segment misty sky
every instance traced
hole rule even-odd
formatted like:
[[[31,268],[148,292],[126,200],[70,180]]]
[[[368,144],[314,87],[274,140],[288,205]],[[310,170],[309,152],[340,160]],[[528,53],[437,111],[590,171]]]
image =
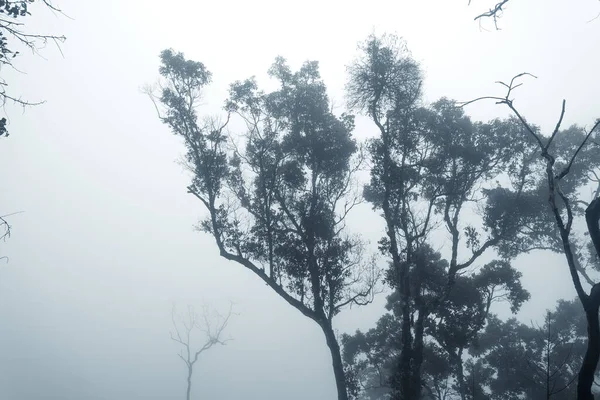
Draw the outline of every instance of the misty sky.
[[[0,246],[0,255],[10,256],[10,262],[0,262],[0,399],[137,400],[185,398],[185,370],[169,337],[171,306],[207,303],[224,310],[232,300],[238,313],[227,332],[235,340],[211,351],[199,362],[194,381],[195,399],[244,399],[329,400],[335,398],[335,386],[323,334],[316,325],[289,306],[249,272],[219,258],[212,238],[192,229],[203,213],[202,205],[185,191],[189,176],[177,162],[185,147],[158,119],[150,101],[139,88],[156,80],[160,50],[171,47],[203,63],[213,72],[214,82],[205,92],[206,112],[219,113],[230,82],[254,75],[266,83],[266,71],[277,55],[283,55],[295,68],[305,60],[318,60],[333,103],[342,110],[344,103],[345,66],[356,56],[356,44],[371,33],[392,32],[404,37],[425,72],[425,99],[430,102],[444,95],[459,100],[504,93],[494,82],[525,71],[538,75],[514,93],[521,111],[547,131],[555,124],[563,97],[567,100],[566,126],[575,123],[589,126],[599,114],[600,19],[587,23],[600,12],[597,0],[511,0],[497,32],[488,20],[483,31],[472,18],[495,1],[465,0],[279,1],[111,1],[55,0],[72,20],[35,6],[31,26],[39,32],[63,34],[68,37],[61,54],[51,44],[43,52],[45,59],[26,54],[15,61],[23,73],[4,71],[12,92],[31,100],[44,99],[48,103],[25,111],[7,106],[12,135],[0,144],[0,215],[24,210],[11,218],[14,236]],[[538,318],[558,298],[575,296],[562,257],[532,254],[516,260],[532,298],[518,316],[523,322]],[[382,313],[383,295],[370,307],[345,311],[334,323],[341,333],[370,328]],[[365,205],[352,216],[352,227],[375,242],[383,233],[380,222]],[[483,120],[508,115],[501,106],[481,102],[467,109],[474,118]],[[358,124],[356,138],[371,136],[370,125]]]

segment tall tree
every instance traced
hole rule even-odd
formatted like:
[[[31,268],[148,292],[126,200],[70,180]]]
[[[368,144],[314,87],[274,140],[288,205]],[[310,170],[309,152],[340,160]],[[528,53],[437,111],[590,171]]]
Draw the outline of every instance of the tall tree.
[[[25,29],[25,22],[31,14],[29,9],[40,4],[45,6],[53,11],[63,13],[60,9],[53,5],[50,0],[0,0],[0,70],[8,68],[14,68],[13,61],[20,53],[19,49],[27,49],[37,54],[41,48],[51,41],[58,45],[64,41],[66,37],[53,35],[34,33]],[[4,106],[8,100],[24,107],[34,105],[41,104],[41,102],[33,102],[22,99],[7,91],[8,82],[4,78],[0,78],[0,106]],[[0,137],[8,136],[6,116],[0,119]]]
[[[513,77],[509,83],[499,82],[507,89],[505,97],[491,96],[482,97],[463,104],[466,105],[478,100],[491,99],[508,107],[524,127],[527,140],[534,140],[545,169],[544,183],[542,187],[547,196],[546,215],[553,219],[553,229],[546,229],[537,235],[546,238],[550,250],[556,250],[553,244],[560,243],[560,251],[565,255],[574,287],[586,314],[588,330],[588,341],[587,350],[579,373],[577,396],[578,400],[593,400],[592,386],[600,355],[600,323],[599,319],[600,299],[600,284],[591,279],[586,273],[582,261],[586,260],[586,253],[582,249],[589,249],[590,265],[597,266],[600,253],[600,187],[598,176],[600,169],[600,151],[598,151],[600,118],[588,131],[575,126],[561,131],[566,104],[563,99],[561,112],[555,127],[549,135],[543,135],[538,127],[529,123],[517,109],[512,98],[513,91],[523,84],[517,83],[521,77],[534,75],[522,73]],[[576,235],[573,228],[577,220],[585,220],[589,237],[584,239]],[[581,192],[586,188],[591,190],[592,195],[590,201],[585,201]],[[585,292],[582,276],[591,286],[589,293]]]
[[[348,233],[345,220],[348,214],[359,201],[359,193],[355,193],[354,176],[359,166],[358,147],[351,135],[354,125],[350,115],[335,116],[330,110],[325,84],[321,81],[317,62],[307,62],[294,73],[282,58],[277,58],[268,74],[279,82],[279,89],[268,93],[259,89],[255,79],[232,83],[226,107],[227,120],[219,125],[214,119],[201,122],[195,109],[202,89],[210,80],[211,74],[202,63],[184,59],[183,54],[165,50],[161,55],[160,73],[165,80],[160,99],[165,111],[162,121],[184,140],[187,151],[187,160],[194,175],[188,191],[204,205],[209,216],[201,224],[201,230],[212,235],[221,256],[250,270],[290,305],[315,322],[321,328],[330,351],[339,400],[349,399],[339,344],[333,326],[333,319],[345,306],[365,304],[372,301],[374,285],[378,277],[374,262],[366,256],[361,239]],[[225,130],[230,120],[237,117],[245,126],[243,142],[228,141]]]
[[[523,129],[516,120],[494,121],[488,124],[474,123],[450,100],[442,99],[428,108],[420,107],[421,77],[419,66],[411,57],[404,43],[396,37],[386,36],[381,38],[372,36],[361,47],[361,55],[349,68],[350,77],[347,88],[349,104],[352,108],[367,115],[376,127],[377,137],[371,141],[369,149],[372,163],[371,180],[364,190],[365,197],[382,216],[386,226],[386,235],[380,242],[380,249],[391,261],[387,282],[400,296],[402,328],[401,333],[402,340],[397,371],[392,383],[396,399],[418,399],[422,389],[421,369],[423,358],[425,322],[430,314],[448,298],[460,272],[472,267],[486,251],[513,243],[520,227],[528,217],[515,209],[511,211],[498,207],[522,198],[529,189],[528,177],[532,151],[532,145],[516,139],[523,136]],[[431,232],[439,225],[444,225],[450,235],[450,248],[441,291],[427,293],[421,272],[429,261],[426,255]],[[480,210],[478,223],[467,224],[465,216],[478,215],[473,205],[483,200],[487,205]],[[506,185],[489,186],[489,182],[499,181],[502,176]]]

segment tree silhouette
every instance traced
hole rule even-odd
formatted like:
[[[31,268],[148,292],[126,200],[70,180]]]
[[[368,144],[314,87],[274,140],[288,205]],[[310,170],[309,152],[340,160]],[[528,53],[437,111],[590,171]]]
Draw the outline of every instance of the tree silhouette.
[[[547,242],[552,243],[559,239],[567,262],[574,287],[586,313],[588,324],[588,347],[579,373],[577,399],[582,400],[593,400],[592,387],[594,383],[594,376],[600,356],[600,323],[598,314],[600,307],[600,284],[591,280],[582,267],[581,258],[586,257],[582,251],[581,239],[573,237],[573,224],[577,217],[585,217],[590,240],[591,258],[596,260],[600,254],[600,204],[599,189],[595,188],[590,202],[583,201],[578,189],[582,189],[591,183],[599,184],[589,179],[590,175],[597,177],[597,172],[600,167],[600,153],[598,149],[598,141],[593,134],[598,135],[599,118],[588,132],[574,127],[562,132],[561,127],[565,113],[566,101],[562,102],[561,112],[554,130],[547,136],[543,136],[537,127],[529,123],[517,109],[511,96],[514,90],[521,86],[519,79],[527,76],[536,77],[528,73],[522,73],[513,77],[509,83],[498,82],[507,89],[505,97],[487,96],[464,103],[466,105],[476,101],[490,99],[507,106],[519,120],[524,128],[529,139],[534,139],[545,168],[545,190],[548,196],[549,211],[546,213],[554,219],[554,228],[541,233],[540,236],[548,236]],[[582,275],[592,286],[589,293],[585,292],[581,279]],[[598,265],[595,261],[591,265]]]
[[[420,106],[422,78],[420,70],[401,40],[394,36],[371,37],[361,45],[361,55],[349,68],[350,77],[347,88],[350,107],[368,116],[375,125],[377,136],[368,146],[372,165],[370,182],[364,189],[364,197],[384,219],[386,227],[385,237],[380,240],[380,250],[391,260],[386,282],[400,295],[401,310],[398,315],[402,322],[400,335],[402,339],[396,375],[392,379],[395,399],[419,399],[423,385],[421,377],[426,323],[431,315],[448,300],[460,274],[476,267],[481,256],[488,250],[497,249],[506,260],[520,254],[518,232],[536,210],[525,199],[529,197],[531,167],[534,151],[533,142],[518,140],[525,135],[517,120],[493,121],[487,124],[473,123],[452,100],[442,99],[427,107]],[[427,255],[432,231],[441,226],[450,233],[449,257],[440,266],[436,276],[442,278],[435,288],[427,287],[425,271],[433,260]],[[504,186],[490,184],[501,179],[507,182]]]
[[[185,143],[189,168],[193,173],[193,182],[187,189],[206,209],[208,216],[200,225],[201,230],[212,235],[220,256],[250,270],[290,305],[318,324],[323,332],[330,351],[339,400],[348,399],[345,375],[338,341],[333,326],[333,319],[344,307],[371,303],[378,274],[373,259],[366,256],[361,238],[349,233],[346,227],[346,216],[361,199],[355,189],[354,176],[361,162],[359,149],[351,135],[354,120],[350,115],[335,116],[330,110],[325,85],[319,77],[318,62],[307,62],[296,72],[291,71],[283,58],[277,58],[268,74],[279,82],[279,89],[268,93],[259,89],[255,79],[232,83],[225,109],[227,116],[223,124],[214,119],[199,120],[196,107],[202,88],[210,82],[211,74],[202,63],[185,59],[181,53],[165,50],[161,55],[160,73],[164,79],[160,101],[164,109],[162,119]],[[226,135],[226,129],[233,118],[245,125],[242,143]]]
[[[515,319],[502,321],[495,317],[491,318],[490,322],[471,351],[475,361],[470,363],[477,365],[478,375],[489,377],[478,382],[479,398],[515,398],[568,400],[576,397],[576,387],[574,383],[578,375],[578,369],[584,356],[586,345],[586,319],[577,300],[573,301],[560,300],[554,310],[547,312],[543,326],[530,326],[520,323]]]

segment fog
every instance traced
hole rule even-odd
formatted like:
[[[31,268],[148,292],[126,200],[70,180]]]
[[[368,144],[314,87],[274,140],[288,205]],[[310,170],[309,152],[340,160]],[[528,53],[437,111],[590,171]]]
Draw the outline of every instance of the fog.
[[[565,124],[591,125],[598,115],[600,20],[588,22],[600,12],[598,1],[511,0],[496,31],[490,21],[476,22],[472,19],[495,2],[434,0],[352,2],[344,1],[255,1],[201,2],[178,0],[166,2],[56,0],[70,18],[41,9],[30,21],[36,31],[64,34],[67,38],[60,51],[49,44],[40,57],[27,54],[16,60],[20,71],[3,71],[13,91],[31,100],[44,99],[46,104],[24,110],[7,105],[11,134],[0,146],[0,213],[11,213],[12,235],[0,248],[9,262],[0,261],[0,399],[21,400],[56,399],[184,399],[185,369],[169,336],[172,306],[209,304],[224,311],[233,300],[236,313],[227,330],[233,341],[204,353],[195,371],[193,392],[196,399],[332,399],[337,396],[328,352],[320,329],[281,299],[248,270],[220,258],[212,237],[193,229],[205,212],[199,201],[185,192],[191,176],[177,162],[186,149],[159,119],[151,102],[139,88],[158,79],[159,51],[170,47],[206,64],[215,79],[204,94],[205,109],[210,113],[220,112],[230,82],[255,75],[265,83],[267,69],[278,54],[287,58],[294,69],[305,60],[317,60],[335,106],[343,108],[346,67],[356,55],[356,45],[370,33],[395,32],[404,38],[425,72],[425,99],[430,102],[444,95],[459,100],[505,93],[495,82],[525,71],[538,75],[514,93],[521,111],[547,131],[555,125],[563,97],[567,102]],[[575,295],[563,257],[533,252],[516,260],[531,298],[517,315],[521,321],[539,320],[558,298],[571,298]],[[334,321],[339,333],[370,328],[383,312],[384,294],[368,307],[348,309]],[[366,204],[353,213],[351,228],[365,234],[374,244],[382,234],[382,223]],[[467,112],[479,121],[509,115],[503,107],[484,101],[471,106]],[[358,123],[356,134],[361,139],[373,134],[367,124]]]

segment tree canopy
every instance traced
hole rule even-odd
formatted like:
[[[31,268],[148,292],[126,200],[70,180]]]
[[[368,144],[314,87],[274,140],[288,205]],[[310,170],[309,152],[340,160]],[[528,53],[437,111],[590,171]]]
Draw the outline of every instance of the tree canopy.
[[[465,399],[567,398],[575,393],[576,366],[593,362],[590,345],[584,346],[581,313],[573,302],[560,302],[555,310],[548,312],[543,326],[527,326],[513,318],[503,322],[492,311],[493,304],[502,303],[515,315],[530,296],[513,264],[517,256],[534,251],[565,252],[573,277],[583,276],[590,285],[595,285],[590,273],[598,267],[596,242],[572,230],[575,219],[587,218],[588,233],[594,238],[598,221],[588,213],[598,203],[600,154],[589,144],[596,136],[577,125],[563,130],[560,123],[549,137],[523,118],[509,98],[515,79],[509,83],[507,97],[489,97],[507,105],[515,112],[511,118],[475,122],[465,113],[465,104],[444,97],[427,105],[422,99],[422,71],[402,39],[392,35],[370,36],[359,45],[359,55],[348,67],[347,95],[348,109],[371,121],[372,138],[361,144],[353,137],[355,115],[333,113],[317,61],[306,61],[296,72],[279,56],[267,72],[278,88],[265,92],[254,77],[232,83],[221,116],[199,115],[198,101],[213,75],[203,63],[186,59],[183,54],[168,49],[161,53],[161,91],[154,100],[161,119],[185,143],[187,165],[193,179],[187,190],[205,207],[206,215],[198,228],[213,237],[220,256],[250,270],[289,304],[320,326],[331,354],[338,399]],[[382,277],[388,289],[387,310],[373,329],[342,335],[343,353],[332,320],[344,307],[371,303],[380,275],[376,260],[363,238],[351,231],[346,217],[364,198],[386,226],[378,243],[379,254],[386,263]],[[593,293],[583,300],[588,328],[594,311],[585,304]],[[593,188],[591,203],[580,198],[581,190]],[[578,392],[589,383],[589,375],[579,374]],[[367,165],[368,179],[361,183],[358,172]],[[441,232],[448,238],[440,242]]]
[[[182,53],[166,50],[162,54],[160,72],[164,79],[160,100],[166,111],[162,119],[174,133],[183,138],[187,149],[187,161],[194,177],[188,189],[205,207],[209,216],[201,222],[200,229],[213,236],[221,256],[250,270],[287,302],[321,327],[331,353],[339,399],[347,399],[346,383],[339,345],[333,330],[332,320],[345,306],[365,304],[371,302],[378,273],[372,259],[367,254],[362,240],[346,228],[346,217],[359,200],[355,190],[354,178],[361,161],[359,147],[352,137],[353,118],[349,115],[336,116],[331,112],[325,86],[319,75],[318,62],[305,62],[298,71],[292,71],[283,58],[277,58],[269,70],[269,76],[278,81],[279,88],[271,93],[260,90],[254,78],[232,83],[225,106],[226,118],[224,122],[208,117],[200,119],[195,110],[202,88],[210,82],[211,74],[202,63],[185,59]],[[234,117],[243,123],[242,143],[230,139],[224,132]]]

